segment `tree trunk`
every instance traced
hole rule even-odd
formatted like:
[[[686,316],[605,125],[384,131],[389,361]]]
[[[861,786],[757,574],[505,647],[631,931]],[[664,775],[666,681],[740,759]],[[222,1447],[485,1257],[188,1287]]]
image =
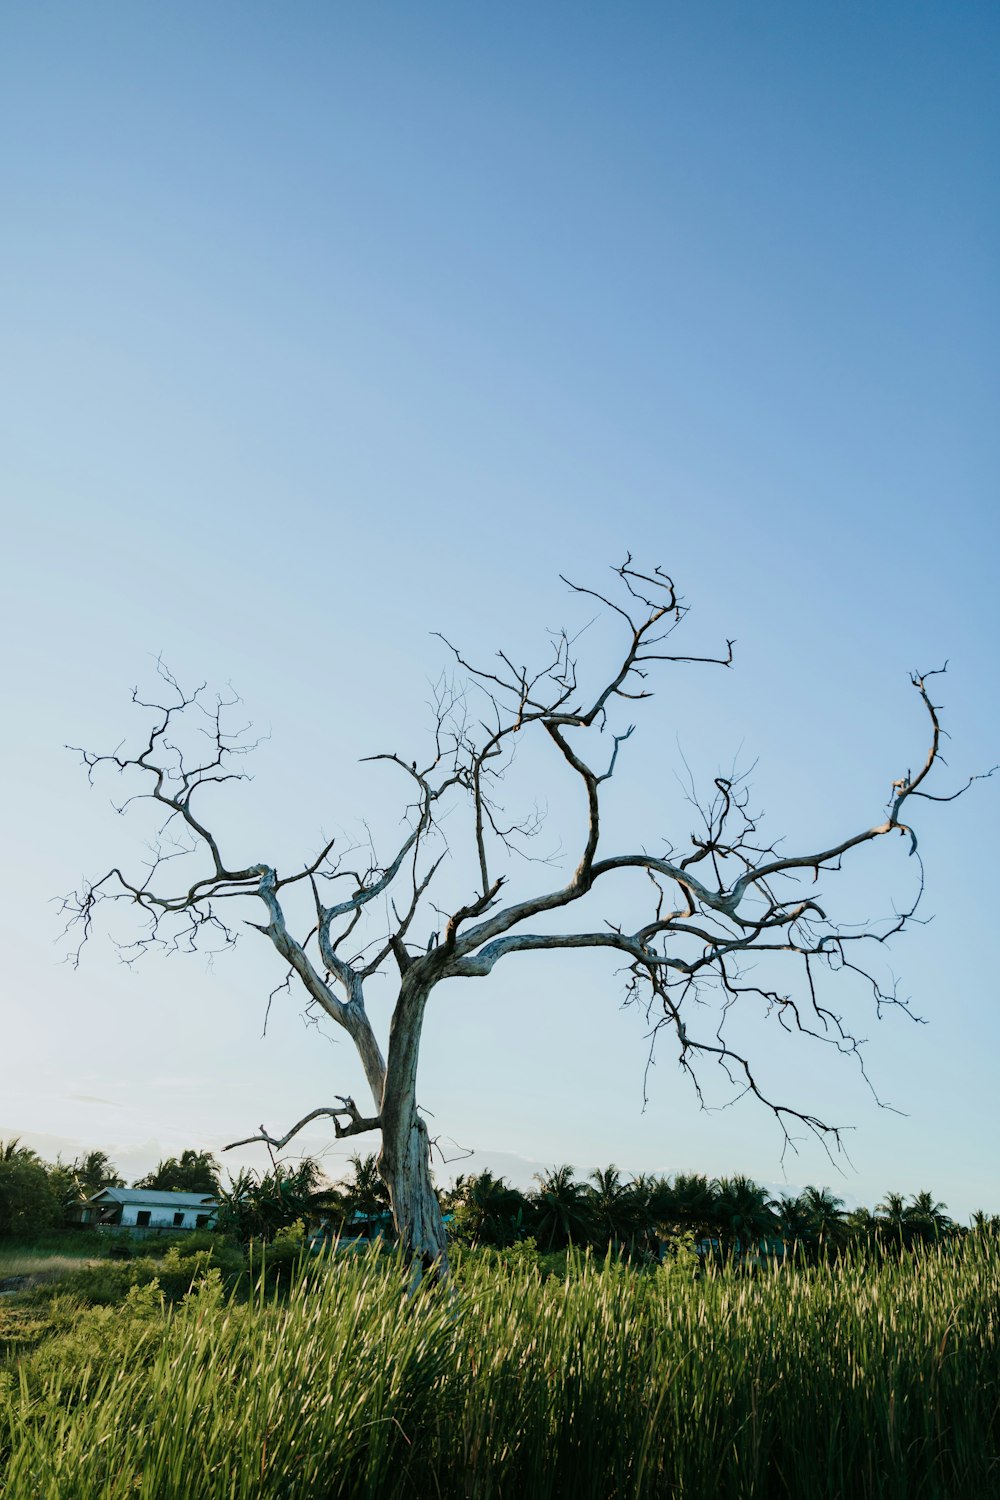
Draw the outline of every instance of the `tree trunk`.
[[[395,1227],[401,1243],[411,1256],[415,1281],[436,1266],[438,1275],[447,1274],[447,1238],[439,1204],[431,1180],[429,1139],[426,1125],[414,1109],[411,1125],[402,1139],[390,1146],[384,1133],[380,1167],[388,1186]]]
[[[416,1107],[415,1086],[420,1036],[429,987],[404,981],[392,1020],[382,1107],[382,1147],[379,1166],[389,1191],[395,1227],[401,1244],[412,1259],[415,1280],[436,1265],[438,1275],[447,1274],[447,1237],[430,1170],[430,1143],[427,1128]]]

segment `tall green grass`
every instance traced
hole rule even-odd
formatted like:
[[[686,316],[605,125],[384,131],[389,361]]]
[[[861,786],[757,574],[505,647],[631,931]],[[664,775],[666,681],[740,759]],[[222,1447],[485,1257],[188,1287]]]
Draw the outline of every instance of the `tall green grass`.
[[[647,1272],[583,1263],[561,1280],[544,1280],[530,1264],[466,1259],[451,1293],[431,1286],[408,1299],[403,1268],[379,1256],[347,1257],[309,1270],[287,1298],[227,1299],[215,1271],[178,1308],[163,1307],[154,1286],[133,1288],[124,1307],[62,1311],[65,1329],[0,1378],[0,1494],[7,1500],[129,1497],[240,1500],[340,1497],[553,1500],[557,1497],[681,1497],[685,1500],[874,1497],[902,1500],[1000,1493],[1000,1243],[984,1236],[896,1263],[693,1276],[680,1268]]]

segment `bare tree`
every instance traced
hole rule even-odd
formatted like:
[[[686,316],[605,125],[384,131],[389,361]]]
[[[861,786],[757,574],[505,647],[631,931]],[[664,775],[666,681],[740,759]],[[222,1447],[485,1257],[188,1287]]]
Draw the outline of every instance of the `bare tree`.
[[[311,1110],[280,1135],[264,1129],[233,1146],[259,1140],[278,1152],[310,1122],[327,1118],[339,1139],[377,1131],[397,1232],[418,1263],[446,1262],[446,1238],[431,1178],[429,1134],[416,1100],[418,1057],[427,1002],[442,981],[483,979],[512,956],[557,949],[595,949],[622,955],[630,994],[648,1005],[655,1035],[667,1029],[701,1099],[699,1063],[717,1063],[737,1088],[770,1108],[785,1134],[803,1127],[838,1145],[840,1128],[774,1097],[726,1029],[732,1012],[756,996],[787,1030],[820,1038],[860,1061],[859,1042],[827,1001],[823,985],[832,973],[865,979],[877,1008],[902,1002],[866,966],[861,954],[907,927],[920,893],[889,921],[860,927],[836,920],[821,889],[860,846],[896,834],[920,866],[910,812],[918,799],[949,801],[967,788],[939,795],[926,789],[939,757],[942,732],[925,673],[911,678],[929,721],[929,745],[919,769],[896,778],[882,816],[828,846],[789,854],[761,841],[743,781],[718,775],[701,830],[682,848],[602,850],[602,793],[635,726],[614,726],[615,711],[650,697],[650,673],[683,663],[730,667],[733,642],[715,657],[677,654],[668,640],[687,613],[671,579],[658,568],[641,573],[628,557],[608,594],[571,584],[621,631],[620,655],[605,680],[587,692],[567,632],[555,633],[547,659],[531,672],[501,650],[491,668],[475,665],[449,643],[457,682],[436,689],[433,751],[423,766],[395,751],[372,757],[393,767],[410,786],[406,831],[389,859],[358,870],[344,867],[331,840],[303,867],[283,876],[269,862],[234,863],[213,833],[204,805],[213,789],[240,774],[237,758],[253,747],[228,725],[235,700],[185,692],[161,663],[162,701],[132,700],[153,715],[148,735],[136,752],[81,753],[90,778],[109,769],[136,784],[125,804],[150,798],[164,817],[148,870],[138,879],[116,866],[65,900],[84,943],[104,902],[129,902],[145,926],[124,952],[129,960],[151,948],[236,940],[228,903],[256,903],[264,919],[249,923],[272,944],[314,1007],[347,1032],[358,1051],[373,1102],[368,1112],[345,1095]],[[499,800],[512,746],[526,737],[539,737],[579,789],[582,807],[578,857],[569,879],[507,900],[513,854],[534,824],[507,820]],[[441,910],[428,894],[443,859],[442,819],[464,803],[470,874],[467,900]],[[623,879],[643,914],[627,925],[571,920],[594,907],[583,899]],[[366,1008],[366,987],[389,963],[398,974],[386,1051],[379,1045]],[[193,720],[207,740],[204,755],[182,750],[183,726]],[[171,885],[171,859],[200,858],[200,873]],[[771,985],[770,973],[778,962],[798,970],[793,990]],[[293,932],[294,893],[309,896],[309,917]],[[746,961],[760,956],[769,978],[751,983]]]

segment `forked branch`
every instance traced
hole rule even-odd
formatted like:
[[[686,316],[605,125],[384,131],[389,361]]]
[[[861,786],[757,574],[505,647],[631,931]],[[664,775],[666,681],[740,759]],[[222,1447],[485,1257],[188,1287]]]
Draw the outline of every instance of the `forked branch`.
[[[443,979],[483,978],[511,954],[591,949],[623,957],[629,997],[646,1005],[654,1038],[669,1031],[680,1063],[702,1097],[696,1062],[717,1063],[738,1097],[750,1094],[772,1111],[787,1139],[796,1123],[837,1143],[841,1129],[773,1098],[743,1051],[726,1037],[730,1015],[758,1006],[784,1029],[829,1044],[862,1065],[861,1042],[827,996],[827,982],[838,976],[867,985],[877,1011],[905,1003],[864,961],[914,922],[924,879],[911,814],[917,800],[952,802],[982,776],[944,793],[927,789],[941,759],[940,709],[930,698],[931,671],[911,678],[931,728],[919,769],[897,777],[879,815],[829,843],[765,841],[743,776],[715,774],[706,803],[690,792],[700,826],[684,845],[655,839],[647,813],[639,842],[607,851],[602,801],[627,755],[637,704],[651,699],[656,672],[685,665],[732,666],[733,640],[712,655],[675,651],[672,638],[688,614],[669,573],[638,568],[629,555],[615,570],[614,592],[566,582],[575,598],[597,608],[619,639],[611,671],[591,681],[576,658],[581,632],[553,631],[539,665],[529,666],[504,649],[487,665],[477,665],[447,640],[457,678],[441,677],[432,689],[433,741],[422,762],[395,749],[370,757],[404,778],[403,817],[386,859],[370,849],[353,868],[357,845],[342,853],[331,838],[289,875],[280,876],[272,861],[231,858],[209,817],[210,789],[243,775],[240,759],[252,746],[244,726],[230,727],[236,696],[208,698],[204,685],[187,694],[160,661],[163,703],[132,697],[153,719],[135,752],[81,753],[89,777],[108,769],[130,784],[120,812],[145,799],[163,815],[148,868],[132,876],[117,865],[63,902],[84,943],[104,902],[122,902],[144,926],[120,951],[128,963],[150,950],[231,944],[247,925],[267,938],[304,987],[309,1003],[349,1033],[362,1060],[376,1109],[364,1116],[350,1097],[308,1113],[280,1138],[263,1129],[228,1148],[259,1142],[279,1151],[310,1122],[328,1117],[338,1138],[380,1129],[388,1162],[413,1160],[413,1132],[426,1134],[415,1107],[416,1061],[426,1004]],[[528,854],[541,817],[505,806],[514,751],[527,736],[541,744],[556,770],[579,790],[580,819],[572,865],[541,891],[514,877],[543,863]],[[836,888],[855,850],[894,833],[902,837],[918,872],[917,893],[887,920],[851,925],[837,917]],[[399,978],[385,1058],[366,1014],[366,985],[381,979],[390,958]],[[627,922],[601,921],[599,900],[616,889],[616,911],[636,874],[644,880]],[[459,886],[449,906],[432,905],[430,888],[447,854]]]
[[[370,1132],[380,1128],[381,1121],[379,1116],[363,1117],[350,1096],[337,1096],[341,1101],[338,1106],[316,1108],[298,1120],[282,1137],[271,1136],[261,1124],[258,1134],[233,1142],[222,1148],[226,1152],[247,1145],[259,1143],[267,1144],[273,1151],[281,1151],[304,1128],[317,1119],[328,1118],[333,1122],[336,1138],[341,1139]]]

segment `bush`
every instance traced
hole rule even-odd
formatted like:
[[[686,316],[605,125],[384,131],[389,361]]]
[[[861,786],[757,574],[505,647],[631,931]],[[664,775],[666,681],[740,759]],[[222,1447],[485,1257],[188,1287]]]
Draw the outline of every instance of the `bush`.
[[[540,1256],[535,1240],[530,1237],[504,1248],[481,1245],[471,1247],[460,1243],[449,1246],[452,1267],[457,1278],[484,1270],[491,1270],[502,1276],[513,1271],[540,1272],[544,1258]]]
[[[269,1243],[252,1241],[248,1250],[248,1261],[251,1280],[254,1285],[262,1284],[272,1291],[280,1287],[287,1290],[300,1278],[307,1266],[316,1266],[310,1255],[302,1219],[278,1231]]]
[[[125,1303],[132,1291],[156,1284],[166,1303],[179,1302],[197,1282],[212,1270],[217,1270],[229,1286],[234,1286],[246,1270],[246,1262],[240,1250],[220,1240],[206,1247],[172,1244],[161,1257],[144,1256],[125,1259],[106,1259],[92,1265],[82,1266],[50,1286],[38,1286],[28,1296],[35,1301],[44,1301],[64,1294],[77,1298],[81,1304],[90,1307],[112,1307]]]
[[[211,1229],[146,1235],[134,1235],[128,1232],[99,1233],[88,1242],[97,1247],[93,1253],[100,1254],[112,1259],[128,1259],[133,1257],[161,1259],[176,1247],[184,1255],[205,1250],[217,1251],[234,1243],[228,1237]]]
[[[29,1153],[22,1153],[0,1161],[0,1235],[32,1238],[52,1230],[57,1224],[61,1216],[59,1201],[51,1185],[44,1165],[31,1157]]]

